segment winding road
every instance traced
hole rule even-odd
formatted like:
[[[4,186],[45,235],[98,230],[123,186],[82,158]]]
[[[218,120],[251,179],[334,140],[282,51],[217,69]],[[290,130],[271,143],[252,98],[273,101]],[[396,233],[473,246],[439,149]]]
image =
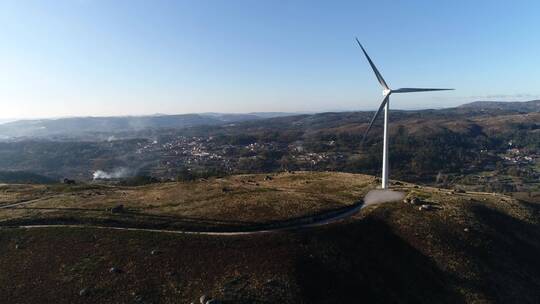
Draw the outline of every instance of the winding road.
[[[322,215],[305,218],[295,223],[291,223],[285,226],[277,226],[272,228],[248,231],[198,231],[176,230],[124,227],[93,225],[76,224],[72,225],[67,224],[35,225],[30,225],[8,226],[0,227],[0,231],[10,229],[35,229],[58,228],[96,229],[116,230],[125,231],[136,231],[160,233],[177,234],[203,235],[218,236],[236,236],[251,235],[287,231],[295,230],[326,225],[343,220],[359,212],[362,208],[366,206],[363,202],[359,202],[351,208],[339,212],[331,211]],[[27,201],[0,207],[3,209],[10,207],[14,207],[33,202]],[[305,223],[307,219],[309,222]]]

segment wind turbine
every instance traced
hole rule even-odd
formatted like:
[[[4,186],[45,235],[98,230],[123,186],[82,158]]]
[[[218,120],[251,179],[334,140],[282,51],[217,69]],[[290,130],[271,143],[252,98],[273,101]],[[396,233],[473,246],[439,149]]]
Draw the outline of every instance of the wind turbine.
[[[383,96],[384,98],[379,108],[373,117],[368,127],[365,132],[362,142],[364,142],[373,124],[383,109],[384,109],[384,121],[383,144],[382,180],[381,189],[388,189],[388,177],[389,173],[388,154],[388,131],[389,109],[389,98],[392,93],[403,93],[418,92],[435,91],[452,90],[454,89],[434,88],[401,88],[394,90],[389,87],[367,53],[358,39],[358,38],[355,39],[362,50],[372,69],[378,81],[383,88]]]

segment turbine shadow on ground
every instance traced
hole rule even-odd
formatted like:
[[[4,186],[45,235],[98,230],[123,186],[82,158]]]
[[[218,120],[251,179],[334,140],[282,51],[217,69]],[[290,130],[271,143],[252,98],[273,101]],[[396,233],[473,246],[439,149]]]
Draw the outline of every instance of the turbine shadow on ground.
[[[366,218],[361,221],[350,222],[344,225],[327,226],[316,233],[305,233],[302,237],[306,247],[310,247],[310,252],[316,252],[314,256],[305,255],[299,256],[296,261],[297,276],[302,296],[309,303],[464,303],[463,297],[451,288],[454,277],[445,275],[430,258],[409,244],[398,235],[382,220],[374,218]]]

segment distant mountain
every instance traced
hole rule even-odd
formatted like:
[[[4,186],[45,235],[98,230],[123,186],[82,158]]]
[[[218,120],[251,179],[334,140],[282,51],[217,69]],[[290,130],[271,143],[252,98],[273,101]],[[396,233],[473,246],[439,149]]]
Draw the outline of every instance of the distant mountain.
[[[257,117],[266,118],[273,118],[280,117],[293,116],[307,114],[313,114],[316,112],[297,112],[293,113],[285,112],[253,112],[248,114],[259,116]]]
[[[280,113],[227,114],[219,113],[206,113],[202,114],[162,115],[140,116],[110,117],[81,117],[50,119],[24,120],[9,122],[0,125],[0,138],[29,137],[66,136],[78,136],[87,133],[116,133],[138,131],[153,129],[177,129],[205,125],[213,126],[253,120],[264,119],[270,117],[280,117],[294,114]]]
[[[181,129],[191,134],[205,133],[210,130],[224,132],[239,133],[267,128],[273,130],[294,130],[313,131],[318,130],[327,133],[338,132],[345,129],[354,130],[359,133],[372,116],[374,112],[333,112],[310,114],[278,112],[257,112],[240,114],[222,113],[208,113],[173,115],[158,114],[146,116],[90,117],[80,117],[49,119],[21,120],[0,124],[0,140],[39,138],[44,138],[64,140],[96,141],[107,140],[112,137],[116,140],[138,137],[147,137],[161,134],[164,129],[175,130]],[[493,115],[515,114],[517,112],[540,112],[540,100],[524,102],[506,102],[478,101],[462,105],[456,108],[451,108],[435,110],[393,111],[392,116],[392,121],[397,122],[404,119],[429,119],[428,122],[433,122],[439,119],[460,119],[489,112]],[[417,127],[410,127],[409,131],[416,131]],[[432,128],[437,129],[436,125],[428,123]]]
[[[242,114],[243,113],[226,113],[210,112],[205,113],[200,113],[200,115],[210,116],[219,118],[225,121],[236,121],[249,120],[269,118],[280,117],[291,116],[300,114],[301,113],[278,112],[254,112]]]
[[[517,102],[495,101],[477,101],[461,105],[460,108],[471,108],[489,110],[504,110],[508,111],[531,112],[540,112],[540,100],[531,100],[533,101]]]

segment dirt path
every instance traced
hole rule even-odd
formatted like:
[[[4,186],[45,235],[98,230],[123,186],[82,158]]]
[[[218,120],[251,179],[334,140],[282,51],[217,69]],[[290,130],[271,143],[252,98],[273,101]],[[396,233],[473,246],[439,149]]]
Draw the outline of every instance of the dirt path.
[[[327,217],[322,216],[316,217],[321,219],[306,223],[303,221],[296,224],[291,224],[284,227],[278,227],[266,229],[249,231],[228,231],[224,232],[214,231],[196,231],[174,230],[140,228],[138,228],[107,226],[95,225],[42,225],[26,225],[14,226],[0,227],[0,231],[10,229],[33,229],[56,228],[98,229],[116,230],[131,231],[139,231],[160,233],[179,234],[205,235],[218,236],[237,236],[259,234],[294,230],[325,225],[345,219],[359,212],[365,205],[362,201],[352,208],[333,214]],[[26,201],[28,202],[17,203],[17,205],[25,203],[29,203],[32,201]],[[315,219],[315,217],[310,218]]]
[[[16,203],[0,206],[0,209],[7,209],[29,204],[44,200],[45,199],[49,198],[47,197],[45,198],[41,198],[24,201]]]

